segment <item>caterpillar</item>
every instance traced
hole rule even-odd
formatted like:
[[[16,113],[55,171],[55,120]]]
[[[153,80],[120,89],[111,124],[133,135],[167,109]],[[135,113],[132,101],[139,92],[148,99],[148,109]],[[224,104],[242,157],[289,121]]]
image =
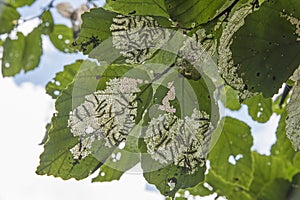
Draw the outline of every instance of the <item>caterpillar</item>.
[[[185,77],[189,79],[197,80],[201,78],[201,76],[197,67],[201,66],[202,64],[208,62],[208,61],[211,55],[212,57],[216,51],[217,44],[212,35],[206,35],[205,31],[204,29],[200,29],[195,33],[194,33],[192,37],[187,37],[183,44],[178,53],[178,57],[176,61],[176,65],[178,68],[179,73],[180,73]]]
[[[207,151],[211,135],[211,130],[212,126],[209,119],[209,115],[203,111],[201,111],[194,109],[191,116],[185,116],[183,120],[171,113],[165,114],[151,120],[145,134],[144,140],[147,147],[147,151],[153,159],[163,164],[173,163],[178,166],[184,168],[182,169],[191,174],[195,172],[199,166],[203,166],[205,163],[205,159],[207,155]],[[166,127],[168,128],[161,128]]]
[[[157,21],[153,18],[149,16],[133,16],[117,15],[113,20],[112,24],[110,27],[112,34],[112,39],[114,47],[121,50],[120,53],[126,58],[126,62],[132,64],[137,63],[141,63],[148,59],[152,57],[155,52],[170,38],[170,32],[167,30],[160,27]]]
[[[89,155],[92,144],[95,140],[101,139],[105,140],[105,146],[109,147],[118,146],[121,142],[125,141],[127,136],[135,125],[135,120],[137,113],[137,103],[135,100],[135,93],[139,92],[138,84],[142,81],[131,78],[124,77],[120,79],[118,78],[110,79],[107,83],[106,89],[97,91],[89,95],[85,96],[85,101],[71,112],[69,117],[68,126],[70,127],[71,133],[75,136],[79,136],[79,143],[77,144],[70,150],[75,160],[82,159]]]

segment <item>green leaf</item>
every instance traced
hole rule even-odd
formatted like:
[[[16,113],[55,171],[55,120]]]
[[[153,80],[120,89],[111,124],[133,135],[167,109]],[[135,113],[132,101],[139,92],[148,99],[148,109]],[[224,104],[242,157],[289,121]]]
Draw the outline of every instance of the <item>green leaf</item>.
[[[96,8],[87,13],[83,14],[82,19],[83,17],[83,23],[81,27],[82,29],[77,40],[73,44],[78,50],[83,51],[84,54],[89,54],[91,51],[94,55],[90,57],[97,57],[97,58],[101,57],[103,62],[103,56],[107,57],[111,54],[115,55],[114,52],[117,51],[118,56],[114,57],[114,61],[115,60],[120,57],[121,57],[120,50],[116,50],[113,46],[111,39],[112,33],[119,31],[125,31],[126,28],[131,29],[134,24],[130,21],[127,25],[132,27],[124,27],[127,23],[114,21],[112,20],[119,14],[100,8]],[[159,24],[160,26],[165,27],[170,27],[171,22],[167,18],[159,17],[153,17]],[[138,22],[139,18],[135,16],[124,16],[124,20],[127,21],[129,18]],[[112,23],[116,27],[115,31],[111,30],[110,31]],[[96,48],[96,50],[92,51],[91,50]],[[124,58],[123,60],[124,64]]]
[[[92,182],[109,182],[115,180],[119,180],[124,173],[124,171],[120,171],[114,168],[112,168],[106,165],[102,165],[104,166],[101,166],[101,171],[98,176],[92,179]]]
[[[252,137],[250,133],[250,129],[248,125],[242,122],[230,117],[225,117],[220,123],[213,135],[214,138],[216,135],[220,134],[219,138],[209,154],[209,158],[211,167],[209,173],[214,172],[216,176],[221,178],[220,182],[226,182],[228,183],[244,189],[248,189],[251,183],[253,176],[252,158],[251,156],[250,149],[252,145]],[[207,182],[214,187],[213,182]],[[232,161],[229,160],[231,157]]]
[[[91,58],[97,59],[100,62],[118,64],[124,64],[125,62],[125,58],[120,54],[120,50],[117,49],[113,47],[112,40],[111,36],[110,38],[107,39],[99,44],[95,50],[92,51],[87,55]],[[93,47],[91,46],[90,46],[91,48]],[[85,53],[85,50],[84,51]]]
[[[299,199],[300,195],[300,187],[299,189],[300,181],[300,174],[298,174],[294,176],[293,180],[292,185],[289,192],[288,191],[288,195],[287,195],[289,200],[295,200]]]
[[[51,123],[48,123],[45,128],[46,130],[46,132],[43,138],[41,143],[38,145],[43,145],[47,142],[50,128],[51,128]]]
[[[32,70],[36,67],[37,67],[40,61],[40,58],[43,52],[42,49],[42,41],[41,34],[40,30],[36,28],[26,37],[26,45],[24,51],[23,49],[23,53],[22,66],[25,72]]]
[[[56,99],[63,90],[67,88],[67,87],[74,79],[80,68],[82,63],[83,63],[83,60],[77,60],[75,63],[68,65],[65,66],[63,72],[60,72],[56,74],[55,78],[46,85],[46,93],[50,95],[53,99]]]
[[[2,73],[4,77],[7,76],[13,76],[21,71],[22,67],[21,63],[22,63],[23,50],[24,51],[26,44],[25,37],[22,33],[18,33],[17,35],[17,39],[13,40],[9,38],[6,39],[3,45],[3,49],[2,68]]]
[[[138,148],[138,143],[139,131],[139,130],[134,129],[127,138],[125,147],[123,149],[117,148],[116,149],[112,154],[106,161],[104,165],[102,166],[101,167],[99,174],[97,177],[93,178],[92,182],[105,182],[115,180],[119,180],[124,173],[128,170],[136,165],[140,160],[140,156]],[[120,156],[120,159],[116,159],[117,156]],[[134,135],[134,134],[138,134],[138,135]],[[103,177],[103,173],[104,171],[104,175]],[[102,151],[101,154],[103,154]]]
[[[278,0],[276,1],[266,1],[261,5],[259,10],[247,16],[245,20],[245,24],[234,34],[234,39],[231,48],[235,65],[238,67],[238,73],[243,79],[248,89],[253,92],[262,92],[265,97],[269,97],[273,96],[287,79],[292,75],[295,69],[299,66],[300,60],[300,46],[298,41],[297,43],[296,26],[291,24],[287,17],[288,16],[293,15],[293,17],[300,18],[300,1],[296,0],[287,1],[283,0]]]
[[[69,113],[72,109],[72,100],[73,98],[72,93],[73,89],[73,85],[70,85],[67,89],[63,91],[61,95],[57,99],[56,104],[56,108],[59,113],[54,115],[51,122],[52,126],[49,132],[49,138],[44,147],[44,151],[40,157],[40,164],[35,172],[40,175],[52,175],[56,177],[60,177],[65,180],[66,179],[74,178],[78,180],[85,178],[90,174],[93,169],[97,166],[99,162],[93,156],[89,156],[82,160],[81,159],[79,164],[76,164],[70,151],[71,148],[75,146],[78,141],[78,139],[73,136],[68,127],[68,123]]]
[[[138,148],[138,139],[140,135],[140,130],[138,125],[129,132],[129,134],[126,138],[125,149],[117,148],[113,150],[103,147],[104,145],[100,140],[100,144],[95,145],[96,150],[93,152],[93,156],[102,162],[104,165],[101,166],[99,175],[93,179],[93,182],[99,181],[103,182],[104,181],[118,180],[124,172],[136,165],[139,161],[140,156]],[[138,68],[133,68],[127,65],[109,65],[101,74],[97,75],[97,73],[83,70],[84,68],[81,69],[82,74],[79,73],[78,77],[77,77],[80,82],[76,85],[80,86],[80,90],[83,89],[83,84],[81,84],[81,78],[89,80],[90,74],[95,76],[96,73],[96,78],[100,79],[97,88],[104,89],[108,80],[115,77],[122,78],[123,76],[138,79],[145,81],[150,81],[147,73]],[[138,124],[140,121],[143,113],[147,106],[147,98],[152,98],[152,87],[146,84],[141,87],[141,92],[136,93],[138,104],[137,115],[135,119],[135,123]],[[117,159],[118,155],[120,155],[122,159]],[[106,157],[108,153],[110,156]]]
[[[279,157],[286,162],[291,162],[291,163],[299,161],[300,153],[300,152],[298,152],[294,151],[293,147],[289,139],[287,138],[286,133],[286,122],[287,112],[288,111],[284,110],[281,115],[281,119],[280,119],[276,133],[277,140],[275,144],[272,146],[271,151],[272,155]],[[300,165],[295,163],[293,164],[300,169]]]
[[[1,5],[1,1],[5,1],[4,2],[9,4],[15,7],[21,7],[27,5],[29,6],[35,2],[35,0],[1,0],[0,3]]]
[[[201,183],[197,185],[196,186],[191,188],[187,188],[186,191],[189,191],[191,195],[197,196],[201,196],[202,197],[210,195],[214,193],[214,191],[209,189],[209,188],[203,185],[208,183]],[[183,190],[181,191],[179,192],[182,193],[185,191]]]
[[[138,98],[137,97],[138,102],[137,115],[136,119],[136,123],[140,122],[142,119],[145,111],[149,106],[152,100],[153,96],[153,89],[151,84],[149,83],[145,84],[140,87],[141,92],[140,92],[136,94]]]
[[[285,162],[282,158],[275,156],[269,156],[261,155],[253,151],[253,155],[255,166],[254,178],[250,188],[251,193],[259,199],[272,199],[271,197],[275,197],[273,199],[277,199],[280,200],[285,198],[281,198],[284,193],[287,192],[287,187],[289,186],[287,181],[292,181],[294,175],[298,173],[300,169],[298,169],[289,162]],[[279,177],[282,180],[278,180]]]
[[[258,199],[284,199],[289,191],[291,186],[287,181],[291,181],[295,175],[300,172],[300,165],[297,164],[300,153],[295,152],[290,142],[286,136],[285,132],[285,128],[286,124],[285,121],[287,113],[285,109],[282,113],[276,133],[277,139],[276,143],[272,147],[270,156],[264,156],[257,153],[253,151],[253,155],[255,160],[255,169],[254,178],[250,190],[253,195],[256,195]]]
[[[43,13],[40,18],[42,21],[42,22],[39,26],[39,27],[41,30],[43,34],[45,34],[49,35],[53,30],[54,24],[51,12],[50,11],[47,11],[43,12]]]
[[[49,130],[48,139],[44,146],[44,151],[40,157],[40,164],[35,172],[40,175],[52,175],[56,177],[60,177],[63,179],[67,179],[74,178],[78,180],[85,178],[101,166],[103,163],[91,155],[77,162],[74,159],[70,149],[74,147],[78,142],[78,138],[74,137],[68,126],[69,115],[72,110],[84,101],[85,95],[93,93],[96,88],[90,86],[88,83],[92,82],[86,71],[80,76],[84,76],[85,80],[81,79],[82,82],[86,81],[86,84],[81,86],[73,83],[69,85],[63,90],[61,92],[55,103],[55,107],[57,111],[52,118],[51,125],[51,129]],[[82,66],[89,66],[89,72],[94,76],[101,70],[97,64],[87,61],[82,64]],[[106,159],[110,154],[112,152],[106,152]],[[78,90],[85,91],[80,93]]]
[[[75,45],[77,49],[82,51],[86,54],[88,54],[91,50],[97,46],[102,42],[108,38],[111,37],[110,27],[112,23],[114,17],[116,17],[117,13],[115,13],[105,10],[102,8],[97,8],[95,9],[91,9],[91,11],[89,12],[84,13],[82,16],[83,23],[82,24],[80,33]]]
[[[53,28],[53,30],[49,35],[51,41],[54,46],[59,50],[65,53],[71,53],[75,51],[71,45],[72,41],[74,40],[73,35],[72,29],[64,25],[58,24],[60,25],[55,25]]]
[[[187,86],[189,83],[194,93],[195,96],[196,94],[197,101],[200,108],[200,110],[202,110],[211,115],[216,113],[213,113],[213,109],[216,109],[217,107],[216,103],[212,97],[211,99],[212,95],[211,92],[213,91],[211,83],[211,80],[210,80],[202,78],[196,81],[190,79],[189,78]],[[213,116],[210,118],[216,118],[218,121],[219,117],[220,116]],[[187,94],[189,91],[188,89]],[[219,111],[214,111],[217,112]]]
[[[257,199],[262,200],[279,200],[286,199],[290,190],[292,186],[292,185],[289,181],[279,178],[274,180],[269,183],[265,184],[263,189],[259,194],[257,198]]]
[[[0,25],[1,23],[0,30],[0,34],[8,33],[13,29],[16,24],[17,21],[20,17],[20,15],[14,7],[4,4],[1,1],[0,3]]]
[[[211,167],[207,176],[206,177],[206,181],[212,186],[214,191],[220,195],[224,195],[229,199],[279,199],[285,199],[284,197],[289,189],[290,185],[289,181],[291,181],[295,174],[299,173],[299,169],[291,161],[294,156],[291,156],[292,150],[291,145],[287,143],[282,143],[282,137],[280,137],[277,142],[272,148],[272,155],[269,156],[260,155],[254,151],[251,156],[250,151],[247,155],[251,158],[253,156],[253,160],[252,164],[238,165],[242,160],[235,161],[238,163],[234,167],[239,171],[238,176],[231,176],[232,178],[228,178],[227,174],[231,174],[230,170],[226,169],[226,160],[221,160],[222,156],[218,161],[221,166],[216,166],[215,160],[210,159],[210,163]],[[225,131],[231,132],[235,128],[228,129],[225,124],[221,135],[218,142],[215,147],[210,153],[209,158],[212,157],[216,148],[221,152],[221,150],[217,148],[220,143],[224,149],[229,149],[225,144],[222,137],[227,141],[231,141],[231,137],[223,134]],[[253,166],[254,173],[250,176],[253,178],[248,178],[251,184],[250,187],[246,188],[239,183],[249,171],[249,166]],[[285,117],[283,116],[276,135],[285,137],[284,131],[284,121]],[[240,148],[244,148],[245,145],[240,142],[248,139],[246,138],[238,138]],[[242,129],[240,125],[233,125],[242,132],[250,132]],[[222,174],[216,172],[215,167],[222,168]],[[236,133],[232,132],[232,135],[236,135],[238,137]],[[226,118],[226,120],[230,119],[231,121],[234,119]]]
[[[121,77],[129,71],[132,70],[132,66],[126,65],[113,64],[111,65],[103,65],[100,67],[93,62],[86,60],[88,61],[86,61],[82,63],[79,71],[74,82],[74,86],[73,95],[77,96],[78,97],[83,97],[92,93],[96,91],[97,90],[104,90],[106,87],[106,82],[114,78],[119,78]],[[73,104],[74,108],[81,104],[84,100],[84,98],[74,98],[73,100]],[[132,75],[128,77],[134,77],[133,73]]]
[[[78,138],[73,136],[68,126],[69,114],[73,109],[77,107],[85,100],[85,96],[91,94],[97,90],[106,88],[106,82],[111,79],[124,76],[128,77],[133,76],[139,78],[145,77],[145,73],[141,73],[127,65],[120,65],[100,66],[90,61],[81,62],[80,69],[77,73],[76,79],[64,89],[62,88],[61,94],[57,97],[56,104],[56,110],[59,112],[53,116],[52,122],[52,126],[49,132],[49,138],[45,145],[45,149],[40,158],[40,165],[37,170],[37,174],[44,174],[56,176],[66,179],[74,178],[79,179],[85,178],[100,168],[100,175],[92,181],[109,181],[119,179],[123,172],[134,166],[139,160],[139,154],[137,142],[137,138],[139,137],[140,131],[132,131],[129,136],[124,149],[113,147],[106,147],[103,140],[97,140],[92,144],[91,153],[85,158],[75,159],[69,150],[79,143]],[[79,68],[80,60],[78,62],[65,68],[65,71],[55,78],[61,80],[72,71],[66,70],[72,67]],[[118,155],[119,152],[122,158],[114,163],[113,154]],[[62,85],[64,88],[68,81],[64,81]]]
[[[298,152],[297,152],[293,159],[293,162],[294,166],[298,167],[300,170],[300,153]]]
[[[162,72],[167,65],[168,66],[172,65],[175,61],[177,57],[177,55],[172,52],[164,50],[165,49],[159,49],[153,56],[153,57],[148,60],[147,60],[144,62],[150,66],[147,67],[157,71],[161,69]],[[167,45],[165,46],[170,47],[168,48],[172,50],[181,48],[179,47],[181,46],[174,46],[176,45],[171,46],[173,42],[173,44],[180,44],[179,39],[179,38],[174,36],[174,37],[169,40]],[[164,65],[165,67],[163,67]]]
[[[176,55],[178,51],[182,46],[184,41],[186,38],[182,33],[178,31],[178,32],[167,29],[171,34],[171,37],[167,40],[169,41],[165,41],[164,46],[156,51],[153,56],[149,60],[147,59],[144,64],[146,64],[148,69],[153,71],[154,74],[163,73],[164,70],[175,63],[175,68],[176,66],[176,60],[178,55]],[[171,25],[166,25],[166,26],[162,24],[158,21],[159,25],[163,27],[167,27]],[[166,20],[168,19],[163,18]],[[157,20],[157,18],[154,19]]]
[[[98,87],[100,89],[104,89],[106,86],[106,82],[111,79],[115,77],[119,78],[123,76],[124,74],[128,75],[132,69],[134,72],[133,66],[127,65],[123,65],[114,64],[107,66],[103,66],[103,72],[100,74],[96,74],[96,78],[100,79],[99,80]],[[134,76],[131,72],[130,76],[131,75],[130,77]],[[83,69],[82,72],[84,73]],[[89,67],[87,66],[86,66],[87,68]],[[91,73],[90,71],[89,73]],[[138,74],[137,75],[138,77]]]
[[[167,9],[168,12],[173,20],[179,23],[180,27],[187,28],[192,28],[201,24],[203,24],[212,20],[219,14],[225,10],[229,7],[235,2],[233,1],[221,1],[199,0],[192,0],[188,1],[184,0],[179,0],[175,1],[171,0],[165,0],[165,5]]]
[[[267,122],[271,116],[273,112],[272,109],[272,99],[270,98],[264,98],[262,94],[260,94],[249,98],[244,102],[248,107],[248,112],[250,116],[251,116],[253,120],[258,122],[263,123]]]
[[[162,104],[162,100],[166,95],[168,85],[172,83],[175,89],[176,100],[172,102],[171,100],[171,106],[174,102],[174,106],[176,109],[176,115],[180,117],[181,116],[190,115],[195,108],[206,112],[211,115],[211,107],[212,105],[209,90],[207,84],[203,78],[196,81],[188,79],[183,76],[177,71],[174,69],[170,69],[166,74],[158,73],[162,75],[161,79],[155,84],[160,84],[160,87],[158,87],[155,96],[155,100],[152,104]]]
[[[221,98],[222,103],[226,106],[225,107],[231,110],[239,110],[241,107],[241,105],[239,101],[238,92],[231,87],[227,85],[223,88],[225,89],[220,92],[224,93],[220,96]]]
[[[272,108],[273,112],[277,114],[277,115],[281,115],[284,110],[284,108],[285,108],[290,97],[289,93],[288,95],[285,99],[282,105],[280,105],[280,104],[282,100],[282,94],[280,95],[274,100],[272,104]]]
[[[142,155],[141,162],[142,168],[144,172],[144,176],[148,183],[154,184],[161,194],[167,196],[174,197],[176,193],[179,189],[183,189],[195,186],[204,180],[204,173],[206,169],[205,167],[198,167],[198,170],[192,174],[187,173],[185,169],[182,167],[177,166],[172,163],[167,165],[163,165],[156,161],[152,159],[150,155],[146,153]],[[140,147],[142,150],[142,152],[146,151],[145,148],[147,148],[145,143],[142,140],[140,143]]]
[[[206,174],[206,180],[213,188],[216,193],[220,195],[224,196],[228,199],[235,200],[242,200],[240,199],[247,200],[253,200],[253,197],[245,190],[241,187],[237,185],[232,181],[228,181],[224,179],[223,178],[222,176],[218,176],[213,170],[210,170],[208,174],[207,176]]]
[[[40,61],[40,57],[42,54],[42,47],[41,32],[36,28],[26,37],[21,33],[17,33],[17,39],[13,40],[9,38],[5,41],[3,46],[4,48],[2,64],[2,70],[3,76],[13,76],[18,73],[23,69],[26,72],[32,70],[37,67]]]
[[[189,82],[189,80],[180,75],[177,71],[171,69],[165,75],[165,73],[155,76],[158,77],[161,75],[161,80],[154,83],[154,87],[156,88],[154,96],[147,113],[144,118],[144,124],[147,129],[148,122],[152,119],[167,112],[159,109],[159,105],[162,105],[165,97],[168,96],[173,96],[174,90],[176,95],[174,99],[172,98],[169,99],[170,107],[176,109],[175,114],[178,117],[184,118],[184,116],[190,115],[194,109],[206,110],[211,108],[207,108],[198,102],[207,101],[209,95],[208,90],[203,80],[193,81]],[[144,172],[144,176],[149,183],[154,184],[161,193],[166,196],[174,196],[179,189],[182,189],[195,186],[204,179],[204,175],[205,167],[195,166],[197,170],[191,173],[185,167],[177,166],[173,161],[165,165],[153,159],[150,154],[147,153],[147,146],[141,138],[140,143],[140,148],[143,153],[141,164]],[[202,99],[202,94],[206,98]],[[201,100],[197,100],[199,96]],[[172,94],[167,94],[171,91]]]
[[[160,16],[169,18],[168,14],[166,11],[165,5],[163,0],[120,0],[116,1],[112,0],[107,0],[106,2],[105,8],[112,11],[126,15],[132,14],[135,15],[141,15]]]

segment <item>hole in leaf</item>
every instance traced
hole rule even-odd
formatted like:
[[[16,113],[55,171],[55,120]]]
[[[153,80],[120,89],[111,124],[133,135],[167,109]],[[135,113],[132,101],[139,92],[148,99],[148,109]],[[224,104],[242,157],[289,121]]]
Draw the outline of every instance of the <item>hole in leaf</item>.
[[[228,159],[228,162],[233,165],[236,165],[236,161],[233,155],[230,155]]]
[[[5,65],[5,68],[9,68],[10,66],[10,64],[9,63],[5,63],[4,67]]]
[[[60,94],[60,91],[56,90],[52,93],[57,96]]]
[[[204,187],[211,191],[213,191],[213,187],[207,183],[205,182],[203,185]]]
[[[184,197],[187,198],[190,196],[190,192],[189,191],[185,191],[184,193]]]
[[[116,160],[120,160],[121,158],[121,152],[118,152],[116,156]]]
[[[242,158],[243,158],[243,155],[239,154],[238,155],[234,157],[233,155],[230,155],[228,159],[228,162],[233,165],[236,165],[237,161]]]
[[[243,155],[239,154],[235,157],[236,161],[237,161],[242,158],[243,158]]]
[[[170,188],[170,191],[172,191],[175,187],[177,183],[177,179],[174,177],[173,177],[169,179],[167,184]]]
[[[260,111],[258,112],[256,117],[259,118],[262,116],[262,112]]]
[[[125,142],[121,142],[118,147],[120,149],[124,149],[125,145]]]

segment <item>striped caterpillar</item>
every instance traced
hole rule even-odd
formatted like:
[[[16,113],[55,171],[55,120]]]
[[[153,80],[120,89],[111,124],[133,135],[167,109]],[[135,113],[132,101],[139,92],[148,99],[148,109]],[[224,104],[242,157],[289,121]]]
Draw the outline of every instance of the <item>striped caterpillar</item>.
[[[162,164],[166,164],[174,162],[175,165],[182,167],[189,173],[194,173],[197,169],[198,166],[203,166],[205,163],[205,159],[207,155],[211,134],[211,125],[208,114],[203,111],[201,111],[194,109],[191,116],[185,116],[184,119],[180,119],[173,114],[169,113],[160,116],[151,120],[147,129],[144,140],[147,146],[147,151],[151,156],[155,160]]]
[[[113,44],[116,48],[121,50],[120,53],[126,58],[126,62],[132,64],[137,63],[141,63],[148,59],[152,57],[155,52],[170,38],[170,32],[167,30],[160,27],[157,21],[153,18],[149,16],[131,16],[117,15],[113,20],[112,24],[110,28],[112,34],[112,38]]]
[[[107,86],[105,90],[97,91],[85,97],[85,101],[71,112],[69,118],[68,125],[70,128],[73,135],[79,137],[79,143],[77,144],[70,150],[75,160],[84,158],[91,153],[90,150],[94,141],[96,140],[105,139],[105,146],[109,147],[118,146],[121,142],[125,141],[127,136],[135,125],[135,120],[137,113],[137,104],[134,93],[139,92],[138,84],[142,82],[142,80],[124,77],[120,79],[114,78],[107,82]]]

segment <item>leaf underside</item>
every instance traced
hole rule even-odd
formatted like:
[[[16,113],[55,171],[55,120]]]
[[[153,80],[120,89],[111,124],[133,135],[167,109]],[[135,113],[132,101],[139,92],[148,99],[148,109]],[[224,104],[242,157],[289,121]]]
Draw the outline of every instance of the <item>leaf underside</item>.
[[[300,12],[300,2],[297,0],[288,1],[281,0],[277,1],[266,1],[261,5],[259,10],[246,17],[244,26],[239,29],[234,35],[234,39],[231,48],[233,55],[234,64],[237,65],[239,74],[243,79],[248,89],[253,92],[262,92],[265,97],[270,97],[278,91],[282,84],[284,82],[292,75],[295,69],[299,66],[300,60],[300,46],[298,41],[297,43],[296,27],[290,23],[284,15],[292,15],[297,18],[299,18]]]

